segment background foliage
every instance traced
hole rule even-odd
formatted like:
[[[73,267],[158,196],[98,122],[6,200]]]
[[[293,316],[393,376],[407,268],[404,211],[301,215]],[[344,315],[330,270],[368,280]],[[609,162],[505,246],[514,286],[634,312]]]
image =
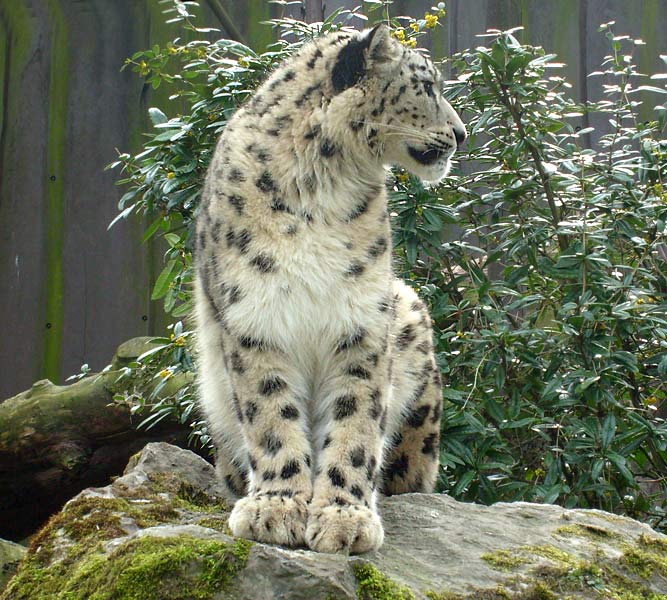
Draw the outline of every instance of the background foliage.
[[[444,91],[467,124],[471,137],[459,155],[462,166],[438,186],[426,189],[407,173],[396,171],[390,185],[397,271],[429,302],[434,319],[438,356],[445,380],[440,490],[459,498],[487,503],[519,499],[624,512],[667,530],[667,426],[661,417],[667,404],[667,186],[667,143],[663,141],[667,104],[656,106],[654,121],[638,122],[639,94],[648,93],[663,102],[665,74],[639,75],[632,56],[640,41],[616,35],[608,23],[600,28],[609,41],[610,53],[595,76],[603,82],[603,100],[582,105],[572,102],[554,56],[520,42],[516,31],[492,31],[482,36],[485,45],[456,55],[444,67],[453,74]],[[169,116],[154,108],[150,113],[154,126],[140,155],[123,154],[112,167],[120,168],[129,191],[121,198],[119,219],[134,213],[150,217],[145,239],[159,235],[166,241],[165,265],[153,292],[177,320],[189,314],[193,217],[212,148],[225,123],[273,67],[310,38],[345,25],[361,26],[368,18],[357,11],[338,11],[323,24],[312,25],[286,18],[271,22],[282,34],[276,46],[260,54],[234,41],[174,43],[137,53],[126,64],[155,87],[166,86],[190,105],[188,114]],[[145,426],[169,416],[192,421],[194,438],[207,445],[206,427],[193,416],[195,392],[187,377],[194,369],[188,341],[192,334],[178,320],[156,348],[124,371],[129,390],[122,399],[146,415]],[[442,3],[422,18],[389,19],[387,2],[366,2],[371,17],[390,21],[397,39],[408,46],[445,16]],[[196,32],[190,2],[175,2],[169,15]],[[590,123],[610,122],[613,132],[604,135],[578,126],[585,113]],[[155,403],[156,391],[170,385],[175,393]]]

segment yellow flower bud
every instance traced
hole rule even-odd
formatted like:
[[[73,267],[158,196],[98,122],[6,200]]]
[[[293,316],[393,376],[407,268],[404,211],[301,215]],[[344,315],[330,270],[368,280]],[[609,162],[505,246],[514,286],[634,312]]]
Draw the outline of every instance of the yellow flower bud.
[[[175,178],[176,175],[175,174],[173,171],[169,171],[171,172],[168,172],[167,177],[169,179],[171,179]]]
[[[400,28],[401,29],[396,29],[394,32],[394,37],[400,41],[406,40],[405,39],[405,33],[404,29]]]
[[[439,18],[438,15],[435,15],[430,13],[426,13],[424,17],[426,22],[426,27],[429,28],[435,28],[438,23]]]

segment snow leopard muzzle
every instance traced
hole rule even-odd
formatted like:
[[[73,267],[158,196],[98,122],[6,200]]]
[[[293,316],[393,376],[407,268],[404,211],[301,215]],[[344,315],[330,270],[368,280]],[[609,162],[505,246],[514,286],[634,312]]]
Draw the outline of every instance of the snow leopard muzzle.
[[[446,158],[450,151],[450,147],[445,147],[433,144],[428,144],[425,149],[421,150],[409,145],[407,147],[409,153],[412,158],[421,164],[426,165],[432,165],[442,158]]]

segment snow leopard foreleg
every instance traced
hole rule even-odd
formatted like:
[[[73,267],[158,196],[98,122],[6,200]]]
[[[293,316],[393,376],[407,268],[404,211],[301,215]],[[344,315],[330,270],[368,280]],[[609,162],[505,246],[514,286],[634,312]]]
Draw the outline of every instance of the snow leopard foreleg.
[[[310,443],[306,437],[302,387],[298,373],[291,366],[286,353],[257,339],[244,336],[234,341],[230,335],[226,345],[230,350],[230,362],[236,410],[248,454],[248,495],[237,501],[228,521],[234,535],[264,542],[295,546],[304,545],[308,503],[312,495]]]
[[[316,437],[322,439],[315,476],[314,494],[309,513],[306,540],[311,549],[323,552],[363,552],[377,548],[382,544],[384,533],[376,507],[376,485],[386,426],[389,389],[388,368],[389,361],[388,322],[381,322],[374,332],[370,327],[359,327],[338,341],[326,380],[322,387],[322,405],[328,413]]]

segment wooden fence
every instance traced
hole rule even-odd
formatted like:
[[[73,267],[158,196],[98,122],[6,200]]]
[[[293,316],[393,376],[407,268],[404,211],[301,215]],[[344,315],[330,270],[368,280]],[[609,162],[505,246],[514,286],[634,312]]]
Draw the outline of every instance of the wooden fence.
[[[157,105],[170,112],[165,90],[149,90],[134,73],[119,70],[126,57],[155,43],[162,44],[176,36],[176,26],[166,25],[157,0],[0,0],[0,400],[30,386],[33,381],[47,377],[59,383],[85,363],[98,370],[109,360],[116,346],[129,337],[162,332],[166,320],[158,305],[150,301],[151,282],[160,268],[162,257],[156,248],[141,244],[142,223],[127,221],[107,231],[122,191],[113,184],[118,174],[102,170],[116,155],[115,149],[136,151],[148,126],[147,107]],[[577,98],[599,97],[599,80],[588,80],[585,75],[596,68],[607,51],[607,42],[597,30],[600,23],[615,19],[617,32],[643,38],[647,45],[639,47],[640,68],[660,70],[658,55],[667,53],[667,2],[662,0],[448,0],[445,27],[435,30],[431,43],[434,54],[442,55],[481,43],[475,36],[489,28],[524,27],[523,39],[560,54]],[[223,7],[252,46],[265,46],[271,39],[270,29],[259,24],[277,10],[264,0],[201,0],[200,23],[220,27]],[[422,15],[437,0],[394,2],[394,14]],[[327,10],[357,3],[328,0]]]

